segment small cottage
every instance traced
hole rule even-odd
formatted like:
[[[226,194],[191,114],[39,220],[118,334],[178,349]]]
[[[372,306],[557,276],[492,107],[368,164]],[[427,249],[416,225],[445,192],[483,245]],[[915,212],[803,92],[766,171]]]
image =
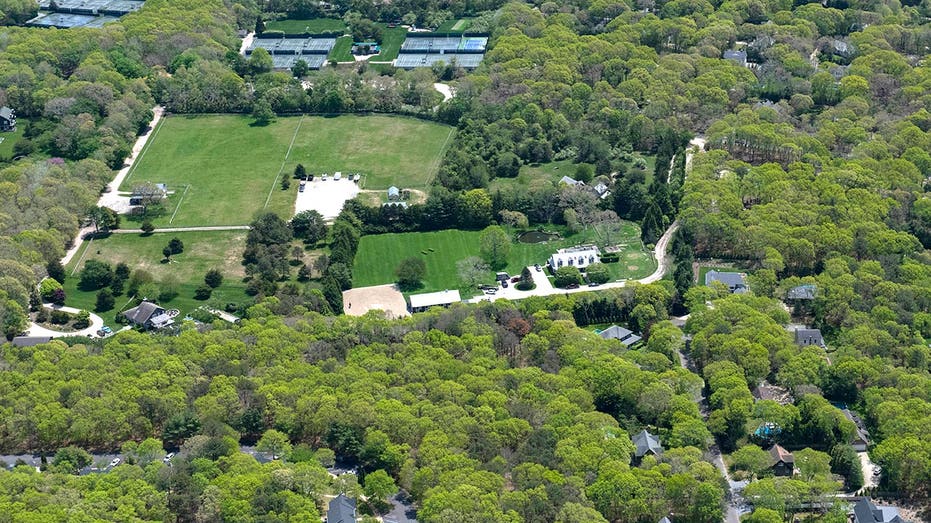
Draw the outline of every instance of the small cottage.
[[[5,132],[11,132],[16,130],[16,119],[15,112],[11,107],[4,106],[0,108],[0,131]]]
[[[777,444],[768,450],[771,458],[770,462],[770,466],[775,476],[792,476],[794,473],[794,455]]]

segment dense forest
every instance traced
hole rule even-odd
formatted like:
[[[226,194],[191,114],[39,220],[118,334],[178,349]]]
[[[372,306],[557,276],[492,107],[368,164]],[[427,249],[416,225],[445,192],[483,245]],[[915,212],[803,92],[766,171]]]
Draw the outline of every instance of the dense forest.
[[[26,329],[29,310],[39,307],[36,283],[63,275],[60,259],[159,104],[174,113],[394,112],[445,122],[458,128],[425,201],[405,208],[372,208],[355,201],[320,235],[331,253],[322,277],[301,289],[276,283],[275,267],[258,261],[277,246],[266,238],[289,227],[275,215],[257,217],[244,261],[262,282],[241,326],[186,324],[175,337],[127,331],[107,340],[66,339],[32,347],[0,347],[0,451],[43,454],[41,472],[24,463],[0,474],[0,519],[58,521],[307,521],[319,518],[332,494],[351,494],[367,518],[382,512],[398,490],[409,494],[424,522],[654,522],[671,513],[674,522],[721,522],[729,485],[709,457],[720,447],[732,472],[752,480],[743,493],[755,508],[745,522],[790,521],[804,506],[806,521],[847,521],[837,492],[858,490],[864,479],[849,443],[858,429],[837,405],[859,412],[872,438],[868,455],[883,470],[871,492],[903,502],[926,503],[931,488],[931,197],[931,2],[776,1],[772,0],[369,2],[147,0],[144,8],[102,28],[61,30],[17,27],[37,11],[31,0],[0,0],[0,106],[15,106],[24,133],[9,157],[0,157],[0,330],[9,339]],[[660,283],[516,302],[457,306],[397,320],[337,316],[361,234],[484,227],[506,219],[523,213],[529,227],[592,222],[607,214],[641,223],[645,244],[652,244],[675,219],[680,226],[672,247],[675,267]],[[266,56],[242,57],[237,33],[254,29],[258,19],[341,17],[357,28],[397,22],[430,27],[465,15],[490,34],[488,54],[475,72],[450,66],[407,71],[364,64],[324,68],[303,78],[271,69]],[[542,182],[514,192],[490,189],[497,178],[515,178],[524,166],[565,160],[612,189],[604,200]],[[794,451],[800,472],[792,478],[772,477],[757,428],[777,424],[780,444]],[[698,284],[698,264],[709,259],[748,271],[749,294]],[[632,351],[577,325],[625,324],[645,337]],[[78,475],[95,453],[120,449],[127,461],[106,474]],[[664,453],[637,459],[631,437],[646,428],[660,437]],[[827,346],[798,346],[785,326],[796,322],[821,330]],[[754,400],[753,391],[764,381],[787,390],[795,401]],[[280,458],[262,464],[239,447],[251,444]],[[432,88],[435,81],[449,82],[457,95],[447,101]],[[809,301],[788,298],[801,284],[816,290]],[[655,156],[652,172],[634,160],[635,153]],[[687,166],[685,150],[698,144]]]

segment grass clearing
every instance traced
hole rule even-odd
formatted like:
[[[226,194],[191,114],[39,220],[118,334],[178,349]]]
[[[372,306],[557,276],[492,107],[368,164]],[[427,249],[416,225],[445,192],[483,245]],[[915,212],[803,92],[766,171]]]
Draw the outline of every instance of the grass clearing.
[[[470,256],[480,256],[480,231],[445,230],[435,232],[370,235],[362,237],[354,264],[353,287],[360,287],[390,283],[396,280],[394,271],[403,259],[414,256],[422,257],[427,264],[427,273],[422,288],[415,292],[429,292],[458,288],[464,297],[476,295],[476,289],[469,287],[458,275],[456,262]],[[556,249],[597,241],[599,233],[591,228],[577,234],[567,235],[564,230],[559,230],[565,237],[549,242],[532,244],[513,242],[505,270],[513,275],[519,274],[522,268],[537,263],[543,264]],[[639,227],[626,221],[616,242],[622,246],[621,259],[618,263],[606,264],[614,279],[637,279],[652,273],[656,266],[650,254],[643,251],[639,238]],[[494,271],[488,271],[486,283],[494,281]]]
[[[370,58],[370,61],[390,61],[396,59],[399,53],[401,46],[406,38],[407,29],[403,27],[388,28],[387,25],[382,25],[383,29],[380,53]]]
[[[88,260],[95,259],[109,263],[113,266],[122,261],[133,270],[143,270],[151,274],[157,283],[170,277],[175,278],[178,297],[160,304],[167,307],[180,309],[183,315],[208,302],[215,302],[221,305],[230,302],[244,302],[250,299],[245,293],[245,284],[241,281],[245,274],[241,262],[247,231],[210,231],[205,232],[156,233],[148,236],[133,234],[113,234],[84,243],[66,269],[67,278],[64,286],[66,294],[66,305],[91,310],[95,309],[96,291],[83,291],[77,288],[81,269]],[[218,268],[224,275],[223,285],[214,290],[211,300],[205,302],[193,299],[195,289],[203,284],[204,275],[210,268]],[[162,249],[175,236],[184,242],[184,252],[172,257],[172,263],[163,263]],[[125,294],[116,298],[116,308],[101,314],[105,321],[112,320],[118,309],[130,298]]]
[[[291,19],[266,22],[266,30],[277,30],[282,31],[288,34],[307,33],[313,34],[328,33],[345,33],[348,29],[344,21],[340,19],[324,18],[318,18],[314,19]]]
[[[23,136],[28,121],[20,117],[17,121],[16,130],[11,132],[4,132],[0,133],[0,161],[11,161],[13,157],[14,146]]]
[[[152,220],[156,226],[195,226],[246,225],[264,208],[287,218],[292,215],[298,183],[283,191],[275,180],[280,171],[289,177],[297,163],[303,163],[310,173],[359,172],[366,175],[366,188],[379,190],[394,185],[407,188],[425,188],[435,174],[438,162],[454,130],[451,126],[406,117],[345,115],[336,117],[281,117],[266,126],[253,126],[251,117],[236,115],[207,115],[203,116],[173,116],[162,120],[158,132],[121,187],[125,192],[141,182],[166,183],[172,192],[164,206],[165,212]]]
[[[446,21],[437,28],[436,32],[441,33],[461,33],[467,31],[472,23],[473,18],[465,18],[455,19],[455,18]]]
[[[329,60],[335,60],[338,62],[354,62],[354,58],[351,52],[352,48],[353,40],[352,36],[340,36],[336,41],[334,46],[331,50],[328,57]]]

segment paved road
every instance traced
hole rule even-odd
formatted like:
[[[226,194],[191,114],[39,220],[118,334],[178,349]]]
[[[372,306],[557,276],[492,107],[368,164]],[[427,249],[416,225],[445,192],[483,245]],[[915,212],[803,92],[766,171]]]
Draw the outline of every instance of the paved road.
[[[27,332],[27,336],[46,337],[54,338],[68,336],[85,336],[92,337],[96,336],[96,332],[104,325],[103,319],[94,313],[90,313],[90,317],[91,323],[89,327],[78,331],[64,332],[48,329],[32,322]],[[44,304],[44,307],[51,310],[60,310],[75,314],[81,310],[71,307],[48,304]]]

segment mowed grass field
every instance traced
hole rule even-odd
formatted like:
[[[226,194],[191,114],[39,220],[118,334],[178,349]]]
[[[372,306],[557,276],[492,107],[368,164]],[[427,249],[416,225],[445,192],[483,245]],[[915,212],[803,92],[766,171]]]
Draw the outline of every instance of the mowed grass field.
[[[445,230],[435,232],[370,235],[362,237],[354,262],[353,287],[360,287],[390,283],[396,280],[395,271],[402,260],[409,257],[420,257],[424,259],[427,269],[422,288],[415,292],[429,292],[458,288],[465,297],[477,294],[477,289],[470,288],[459,276],[456,266],[458,261],[471,256],[480,256],[480,231]],[[557,249],[595,241],[598,233],[590,228],[577,234],[567,235],[551,242],[531,244],[516,242],[512,243],[505,270],[512,275],[518,275],[523,268],[537,263],[544,265],[551,254]],[[639,228],[634,224],[626,222],[622,232],[615,241],[622,246],[621,259],[618,263],[606,264],[615,279],[637,279],[649,275],[655,270],[656,264],[649,253],[643,251],[639,236]],[[494,282],[494,271],[489,271],[484,282],[489,283]]]
[[[213,291],[210,302],[215,302],[221,305],[231,302],[244,302],[249,298],[245,293],[245,284],[241,281],[245,275],[241,262],[247,231],[211,231],[205,232],[156,233],[148,236],[133,234],[115,234],[84,243],[66,269],[67,278],[65,283],[66,305],[94,311],[97,291],[87,292],[78,289],[80,271],[88,260],[95,259],[109,263],[113,266],[122,261],[133,270],[143,270],[150,273],[157,284],[170,276],[177,280],[178,297],[160,304],[166,307],[180,309],[183,315],[208,302],[193,300],[194,290],[203,283],[204,274],[211,268],[218,268],[224,276],[223,284]],[[180,238],[184,245],[184,252],[172,257],[171,263],[162,263],[162,250],[173,237]],[[130,297],[125,294],[116,298],[114,309],[102,314],[105,321],[109,321]]]
[[[266,126],[253,126],[251,117],[236,115],[208,115],[204,116],[173,116],[163,119],[119,190],[126,191],[143,182],[164,183],[174,192],[165,204],[165,212],[152,221],[158,227],[246,225],[264,208],[287,218],[292,214],[298,184],[285,191],[281,190],[279,176],[290,176],[297,163],[303,163],[309,172],[359,172],[366,175],[366,188],[385,189],[390,186],[422,188],[432,179],[454,127],[410,118],[374,115],[370,116],[347,115],[336,117],[281,117]]]
[[[338,32],[342,33],[348,30],[344,21],[340,19],[321,18],[315,19],[291,19],[266,22],[266,29],[283,31],[288,34],[305,33],[309,33],[313,34]]]

